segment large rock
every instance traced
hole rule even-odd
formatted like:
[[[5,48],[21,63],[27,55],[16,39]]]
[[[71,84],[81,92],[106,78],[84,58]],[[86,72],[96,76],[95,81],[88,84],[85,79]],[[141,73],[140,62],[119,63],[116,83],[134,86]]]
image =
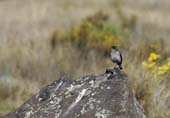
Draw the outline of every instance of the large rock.
[[[126,75],[122,71],[118,69],[108,70],[105,74],[98,76],[86,76],[81,78],[77,80],[73,80],[70,78],[62,77],[58,80],[54,81],[52,84],[48,85],[42,89],[39,93],[35,95],[29,100],[15,111],[6,115],[6,117],[13,118],[145,118],[142,108],[139,104],[137,100],[132,96],[129,81]]]

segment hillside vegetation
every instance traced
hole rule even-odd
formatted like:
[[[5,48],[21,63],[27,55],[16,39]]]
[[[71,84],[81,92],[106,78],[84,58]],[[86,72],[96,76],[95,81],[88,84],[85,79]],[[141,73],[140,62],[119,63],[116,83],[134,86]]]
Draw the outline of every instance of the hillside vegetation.
[[[106,68],[112,68],[112,63],[109,58],[109,53],[111,45],[117,45],[120,49],[123,55],[123,64],[124,70],[127,74],[131,82],[133,93],[144,107],[146,114],[149,118],[170,118],[170,90],[170,51],[168,38],[169,36],[167,22],[163,20],[167,14],[168,7],[166,7],[166,2],[153,2],[141,1],[134,4],[133,0],[126,1],[122,0],[120,2],[108,0],[104,1],[100,0],[100,2],[95,0],[90,1],[76,0],[73,3],[66,0],[61,1],[49,0],[48,2],[44,0],[26,1],[16,0],[12,1],[8,1],[0,1],[0,54],[0,114],[5,114],[15,109],[26,101],[31,96],[37,92],[41,87],[63,75],[70,76],[77,78],[81,76],[93,74],[98,75],[104,72]],[[153,21],[151,17],[157,18],[159,19]],[[146,14],[152,13],[154,14],[151,16]]]

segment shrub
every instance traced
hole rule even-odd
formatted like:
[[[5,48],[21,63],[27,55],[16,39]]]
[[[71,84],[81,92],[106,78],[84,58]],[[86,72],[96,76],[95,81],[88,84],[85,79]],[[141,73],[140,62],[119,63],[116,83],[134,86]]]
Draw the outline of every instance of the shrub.
[[[164,79],[166,75],[166,78],[170,77],[169,74],[170,76],[170,58],[164,59],[161,60],[161,55],[160,55],[156,53],[152,52],[152,54],[151,52],[147,60],[142,62],[143,67],[145,67],[145,68],[150,70],[153,74],[155,78],[158,78],[157,75],[158,77],[159,75],[159,79],[161,74],[163,77]]]
[[[95,49],[99,51],[104,53],[108,53],[109,50],[112,45],[122,46],[122,43],[121,34],[117,27],[115,25],[108,22],[108,17],[107,15],[102,13],[103,12],[98,12],[92,16],[90,16],[83,20],[80,24],[73,27],[72,27],[70,32],[67,32],[62,36],[58,34],[63,34],[58,32],[58,31],[54,33],[52,38],[50,40],[52,48],[55,47],[56,44],[62,42],[68,42],[75,46],[76,47],[82,50],[87,49]]]

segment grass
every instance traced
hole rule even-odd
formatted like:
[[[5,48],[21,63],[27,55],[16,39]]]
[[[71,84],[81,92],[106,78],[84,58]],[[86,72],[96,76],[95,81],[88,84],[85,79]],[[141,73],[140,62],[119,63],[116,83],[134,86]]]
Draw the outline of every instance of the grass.
[[[161,76],[154,78],[154,77],[157,73],[158,72],[153,72],[149,70],[140,67],[142,66],[138,64],[135,64],[139,62],[135,62],[135,63],[127,61],[126,63],[131,63],[126,69],[126,73],[127,73],[129,78],[131,82],[132,91],[133,93],[137,98],[143,106],[145,110],[145,114],[146,114],[148,118],[168,118],[170,114],[169,113],[169,102],[170,95],[169,88],[168,86],[170,85],[169,81],[169,77],[162,78]]]
[[[40,83],[34,82],[28,81],[30,80],[25,80],[18,78],[13,78],[9,76],[2,76],[0,82],[1,80],[0,87],[0,114],[8,113],[9,112],[14,110],[18,106],[22,104],[31,96],[37,92],[38,92],[40,85],[41,87]]]
[[[21,0],[17,0],[15,1],[1,1],[0,4],[0,33],[1,31],[0,40],[0,114],[5,114],[15,109],[21,105],[35,93],[39,91],[41,87],[65,74],[65,75],[77,78],[81,76],[93,74],[98,75],[105,72],[105,69],[112,66],[112,62],[109,60],[108,55],[110,44],[115,43],[114,40],[119,41],[120,48],[123,54],[124,64],[123,62],[124,70],[130,79],[133,93],[144,107],[148,118],[170,118],[169,108],[170,109],[169,75],[154,76],[158,74],[153,69],[143,68],[142,63],[147,60],[150,53],[152,52],[159,53],[162,59],[158,62],[157,67],[165,63],[167,58],[170,57],[168,44],[170,43],[168,40],[170,36],[168,32],[168,21],[163,20],[170,18],[167,14],[168,8],[161,7],[161,5],[166,5],[163,2],[156,7],[152,8],[153,7],[152,3],[147,4],[146,0],[141,0],[138,4],[132,0],[119,2],[101,1],[96,0],[88,1],[73,0],[71,4],[66,0],[61,1],[51,0],[47,1],[37,0],[33,0],[21,2]],[[96,23],[96,19],[91,18],[92,29],[84,30],[84,18],[91,16],[94,13],[100,10],[106,12],[106,17],[109,17],[110,19],[102,21]],[[78,26],[78,35],[74,32]],[[85,38],[81,35],[86,32]],[[158,18],[158,20],[153,20],[153,18]],[[109,36],[106,35],[108,32],[110,32]],[[85,25],[89,26],[89,20],[87,24]]]

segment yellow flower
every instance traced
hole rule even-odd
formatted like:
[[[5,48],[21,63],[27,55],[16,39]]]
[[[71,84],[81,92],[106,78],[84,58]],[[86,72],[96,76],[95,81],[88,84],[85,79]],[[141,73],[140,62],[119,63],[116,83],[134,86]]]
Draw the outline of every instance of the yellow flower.
[[[143,66],[148,68],[152,68],[157,64],[154,62],[146,62],[145,60],[142,64]]]
[[[154,61],[161,58],[162,57],[158,54],[151,52],[153,53],[150,53],[148,60],[150,62]]]
[[[170,66],[167,64],[165,64],[159,67],[158,68],[158,74],[162,75],[163,74],[164,74],[169,71],[170,71]]]
[[[156,63],[155,62],[151,62],[149,63],[148,64],[148,68],[153,68],[154,67]]]

